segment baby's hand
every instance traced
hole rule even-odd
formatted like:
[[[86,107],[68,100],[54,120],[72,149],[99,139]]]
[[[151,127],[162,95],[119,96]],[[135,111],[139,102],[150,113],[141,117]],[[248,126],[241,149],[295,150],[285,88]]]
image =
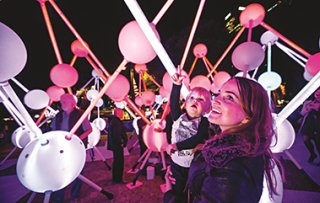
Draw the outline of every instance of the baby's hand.
[[[185,77],[186,76],[182,75],[182,72],[180,66],[177,67],[177,72],[173,75],[171,76],[174,84],[179,85],[181,85],[183,80]]]

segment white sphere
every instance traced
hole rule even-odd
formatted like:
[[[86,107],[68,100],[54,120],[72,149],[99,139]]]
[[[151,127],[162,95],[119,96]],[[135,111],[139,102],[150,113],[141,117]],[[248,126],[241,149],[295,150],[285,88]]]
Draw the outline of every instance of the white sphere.
[[[94,119],[92,123],[96,126],[94,127],[98,127],[96,128],[101,131],[105,129],[106,125],[106,121],[104,119],[100,118],[95,118],[97,119]]]
[[[295,140],[295,131],[293,127],[290,122],[286,119],[282,122],[282,123],[278,125],[276,129],[277,139],[277,144],[275,138],[272,139],[272,142],[270,148],[273,153],[280,153],[290,148],[293,144]],[[275,144],[276,142],[276,146]]]
[[[88,136],[88,144],[87,149],[90,149],[97,145],[100,140],[101,136],[100,130],[94,125],[96,124],[91,123],[92,131]]]
[[[75,135],[72,135],[70,140],[65,139],[69,132],[64,131],[50,131],[42,135],[49,141],[45,144],[38,139],[31,141],[22,151],[17,162],[17,175],[19,180],[25,187],[34,192],[43,193],[47,191],[56,191],[65,187],[78,177],[84,166],[86,158],[85,148],[83,143],[79,137]]]
[[[260,75],[258,79],[258,82],[263,86],[265,90],[270,91],[272,91],[278,88],[281,84],[282,80],[281,76],[277,73],[272,71],[268,71],[270,72],[265,72]]]
[[[34,110],[39,110],[44,108],[49,105],[50,99],[49,95],[44,91],[39,89],[35,89],[30,91],[24,96],[24,103],[30,108]]]
[[[21,126],[14,131],[12,135],[11,140],[14,146],[15,146],[22,149],[23,148],[32,141],[36,139],[36,135],[30,130],[24,126]]]

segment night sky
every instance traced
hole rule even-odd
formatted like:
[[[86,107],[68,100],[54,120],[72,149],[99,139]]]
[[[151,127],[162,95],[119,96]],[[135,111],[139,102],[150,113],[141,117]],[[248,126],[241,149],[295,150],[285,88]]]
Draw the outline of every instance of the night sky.
[[[238,6],[245,6],[254,2],[261,3],[267,10],[280,1],[278,6],[267,13],[264,21],[286,37],[311,54],[319,52],[319,38],[320,34],[317,0],[310,1],[292,0],[283,1],[269,0],[258,1],[242,0],[227,0],[219,1],[207,0],[186,61],[185,70],[189,70],[194,59],[192,51],[195,44],[202,43],[206,44],[208,49],[207,59],[214,65],[237,33],[228,34],[225,25],[224,17],[230,11],[239,16]],[[125,24],[134,19],[124,1],[117,0],[105,1],[100,0],[94,1],[56,0],[56,3],[75,28],[80,35],[88,44],[99,60],[111,74],[116,69],[123,59],[118,47],[118,36],[121,29]],[[45,90],[53,84],[50,80],[49,73],[52,67],[58,63],[46,28],[44,19],[38,1],[34,0],[1,0],[0,5],[0,21],[10,27],[21,37],[27,49],[28,57],[26,67],[15,78],[29,89],[41,89]],[[200,1],[192,0],[175,0],[171,6],[156,26],[162,43],[174,64],[178,65],[182,57],[195,15]],[[273,45],[272,50],[272,70],[279,73],[286,84],[288,93],[292,97],[308,82],[303,79],[303,68],[278,48]],[[48,1],[46,5],[64,63],[70,63],[73,56],[70,47],[71,43],[76,39],[49,3]],[[78,71],[80,77],[74,89],[82,87],[91,77],[92,66],[84,59],[79,57],[74,66]],[[138,2],[150,22],[166,1],[162,0],[140,0]],[[161,84],[163,75],[166,71],[157,56],[153,61],[147,64],[149,73],[155,76],[156,80]],[[231,51],[216,70],[223,70],[233,74],[239,71],[231,64]],[[252,36],[253,41],[259,42],[260,37],[266,30],[259,26],[253,29]],[[198,74],[207,74],[206,70],[202,61],[198,61],[192,77]],[[246,30],[236,44],[246,41],[247,33]],[[260,74],[266,70],[266,58],[259,70]],[[127,74],[128,70],[124,70],[123,74]],[[128,67],[134,67],[129,62]],[[15,89],[15,85],[10,82]]]

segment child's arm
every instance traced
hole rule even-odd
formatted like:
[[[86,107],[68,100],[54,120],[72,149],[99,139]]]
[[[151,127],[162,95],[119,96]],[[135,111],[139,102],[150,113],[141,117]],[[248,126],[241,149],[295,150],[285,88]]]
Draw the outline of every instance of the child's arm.
[[[181,85],[177,85],[173,84],[172,90],[170,96],[170,103],[169,101],[170,107],[170,112],[171,116],[174,121],[178,119],[182,113],[182,111],[180,107],[180,95]]]

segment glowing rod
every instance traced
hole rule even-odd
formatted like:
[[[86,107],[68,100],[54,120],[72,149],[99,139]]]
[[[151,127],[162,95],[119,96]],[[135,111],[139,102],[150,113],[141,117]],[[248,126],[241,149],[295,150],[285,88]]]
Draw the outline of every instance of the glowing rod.
[[[171,77],[173,75],[176,73],[176,69],[170,58],[166,52],[164,48],[158,39],[150,26],[148,21],[143,12],[136,1],[134,0],[124,0],[129,9],[147,38],[153,48]],[[189,92],[189,91],[185,85],[183,84],[181,89],[181,93],[185,99]]]

